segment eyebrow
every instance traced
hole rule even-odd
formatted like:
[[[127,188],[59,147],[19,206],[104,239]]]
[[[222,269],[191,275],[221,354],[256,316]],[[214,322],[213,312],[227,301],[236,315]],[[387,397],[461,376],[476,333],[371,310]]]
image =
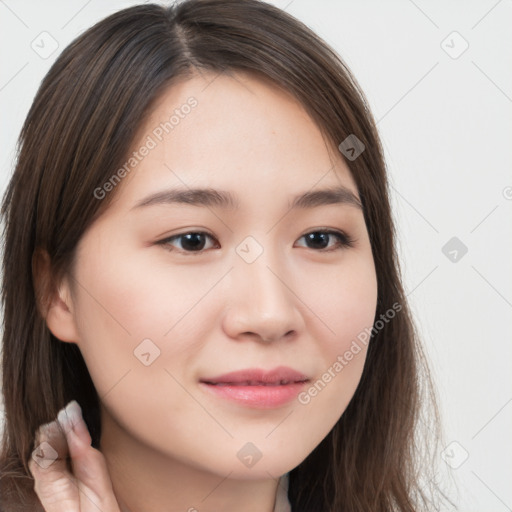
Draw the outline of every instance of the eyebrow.
[[[240,204],[236,196],[229,191],[219,190],[211,188],[192,188],[182,189],[178,188],[158,192],[150,195],[137,202],[130,210],[157,205],[186,204],[201,207],[220,207],[226,209],[236,210],[240,208]],[[289,210],[300,209],[307,209],[326,205],[337,204],[343,204],[355,207],[362,210],[362,205],[359,198],[349,189],[343,186],[338,186],[319,190],[305,192],[294,197],[289,201],[288,206]]]

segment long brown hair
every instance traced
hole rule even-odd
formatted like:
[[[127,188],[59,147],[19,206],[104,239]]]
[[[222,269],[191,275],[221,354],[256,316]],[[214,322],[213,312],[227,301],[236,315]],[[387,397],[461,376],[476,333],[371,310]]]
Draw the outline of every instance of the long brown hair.
[[[396,303],[401,305],[400,313],[372,334],[361,380],[349,405],[329,434],[300,465],[290,472],[289,497],[294,512],[357,511],[376,512],[426,510],[429,495],[421,489],[423,473],[433,462],[425,456],[435,452],[436,443],[422,447],[418,442],[433,430],[432,442],[439,438],[439,420],[432,384],[403,289],[395,245],[395,230],[390,208],[386,170],[381,143],[365,95],[339,56],[304,24],[282,10],[258,0],[189,0],[167,7],[151,4],[130,7],[111,15],[82,34],[65,49],[42,81],[20,134],[16,167],[3,201],[4,241],[2,294],[4,313],[3,354],[3,391],[5,419],[1,459],[3,497],[19,504],[38,503],[28,465],[37,426],[54,419],[59,409],[74,398],[81,405],[96,448],[100,438],[99,399],[77,345],[59,342],[50,332],[38,306],[33,264],[35,251],[44,250],[50,255],[53,280],[48,285],[48,291],[64,275],[72,272],[76,246],[85,231],[115,197],[115,190],[99,202],[93,195],[125,161],[136,134],[158,97],[177,80],[187,78],[193,70],[226,73],[241,71],[261,75],[291,93],[308,110],[335,152],[349,135],[355,135],[366,147],[358,158],[346,160],[359,191],[375,262],[378,285],[377,320]],[[417,428],[423,399],[431,405],[420,435]]]

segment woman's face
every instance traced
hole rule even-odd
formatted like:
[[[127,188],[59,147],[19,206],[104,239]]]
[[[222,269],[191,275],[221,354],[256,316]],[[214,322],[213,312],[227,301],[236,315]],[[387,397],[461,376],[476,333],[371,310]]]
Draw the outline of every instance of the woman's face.
[[[78,344],[102,403],[102,441],[131,448],[134,456],[146,453],[205,471],[245,479],[282,475],[298,465],[321,442],[344,412],[360,380],[366,354],[365,345],[348,360],[344,355],[363,330],[373,325],[377,298],[377,285],[373,257],[362,210],[346,191],[359,198],[357,188],[340,154],[333,161],[319,130],[297,101],[268,83],[244,74],[232,76],[199,75],[172,86],[160,100],[142,128],[124,171],[94,194],[93,201],[115,193],[113,204],[85,233],[78,247],[74,279],[69,280],[69,322],[52,320],[48,324],[58,338]],[[227,373],[247,369],[271,370],[287,366],[309,379],[303,384],[264,386],[256,380],[227,386],[203,383]],[[346,247],[334,232],[342,232],[354,241]],[[342,187],[346,193],[326,195],[318,192]],[[292,207],[294,200],[304,194],[312,194]],[[219,201],[227,193],[234,202]],[[192,192],[204,188],[216,194]]]

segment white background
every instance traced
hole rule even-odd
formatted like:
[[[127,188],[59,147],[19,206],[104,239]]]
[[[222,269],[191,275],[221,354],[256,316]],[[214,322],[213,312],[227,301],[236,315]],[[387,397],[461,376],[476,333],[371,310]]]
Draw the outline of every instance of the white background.
[[[401,0],[385,1],[333,1],[279,0],[272,2],[305,22],[334,47],[352,70],[368,98],[384,144],[391,183],[393,208],[398,224],[405,287],[430,358],[440,396],[447,442],[452,443],[447,452],[459,489],[458,503],[462,512],[503,511],[512,510],[512,387],[511,383],[512,243],[512,0],[452,1]],[[40,81],[62,49],[81,32],[109,14],[137,2],[115,0],[31,1],[0,0],[0,106],[1,124],[0,147],[0,190],[3,194],[13,166],[15,141]],[[30,46],[44,30],[51,34],[60,47],[44,60]],[[464,256],[459,249],[455,263],[441,249],[454,236],[469,249]]]

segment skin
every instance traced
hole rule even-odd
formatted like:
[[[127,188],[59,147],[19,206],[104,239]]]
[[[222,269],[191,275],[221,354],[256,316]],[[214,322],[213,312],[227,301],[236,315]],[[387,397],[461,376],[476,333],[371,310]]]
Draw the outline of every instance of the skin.
[[[316,125],[297,101],[267,81],[243,73],[231,76],[203,74],[181,81],[166,91],[141,129],[134,150],[191,95],[199,103],[117,186],[113,203],[85,233],[78,246],[74,276],[63,279],[46,316],[48,327],[59,340],[78,344],[101,400],[102,434],[100,452],[91,448],[86,428],[77,418],[78,435],[69,427],[67,436],[76,480],[108,510],[225,511],[272,512],[279,478],[301,463],[324,438],[344,412],[360,380],[366,354],[365,347],[306,405],[295,400],[274,409],[248,408],[205,392],[198,379],[250,367],[269,369],[283,364],[305,373],[313,384],[350,346],[357,334],[373,324],[377,300],[377,283],[372,252],[362,210],[350,204],[333,204],[289,212],[288,200],[299,193],[342,184],[358,197],[358,189],[341,155],[330,150]],[[228,190],[239,198],[240,211],[211,206],[207,208],[183,204],[156,205],[132,210],[134,205],[149,194],[170,188],[198,186]],[[325,235],[326,252],[303,235],[327,230],[342,231],[354,239],[353,247],[340,247],[336,236]],[[249,265],[235,250],[246,237],[253,236],[264,252]],[[147,367],[133,354],[143,339],[151,339],[161,354]],[[162,245],[156,243],[172,236],[206,230],[202,252],[192,252],[182,236]],[[246,468],[236,454],[249,441],[263,454],[255,465]],[[41,489],[51,490],[50,469],[46,473],[36,470]],[[89,500],[70,487],[66,492],[75,492],[85,511]]]

